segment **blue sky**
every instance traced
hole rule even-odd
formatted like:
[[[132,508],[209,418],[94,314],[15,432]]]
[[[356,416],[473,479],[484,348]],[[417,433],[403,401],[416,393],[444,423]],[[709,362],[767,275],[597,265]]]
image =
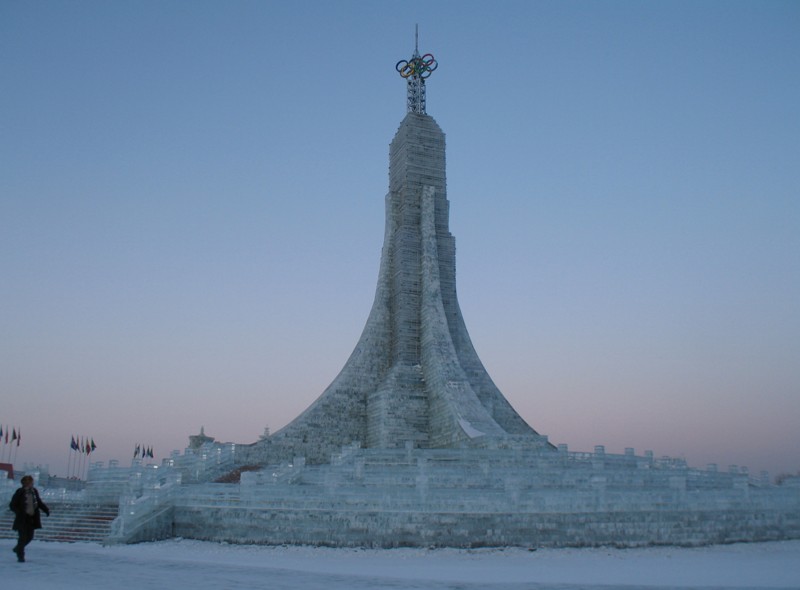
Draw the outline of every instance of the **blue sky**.
[[[372,304],[382,241],[389,143],[405,113],[405,86],[393,65],[413,51],[415,22],[420,24],[420,51],[433,53],[441,65],[428,82],[428,111],[446,132],[451,229],[456,238],[459,300],[474,344],[493,379],[518,411],[540,432],[577,450],[633,448],[686,458],[693,466],[738,464],[775,473],[800,470],[800,5],[794,2],[106,2],[2,2],[0,15],[0,424],[23,428],[17,462],[41,462],[64,474],[71,434],[94,436],[98,460],[128,460],[137,442],[154,446],[158,458],[183,447],[200,426],[221,440],[251,443],[267,424],[274,432],[311,404],[340,370],[357,340]]]

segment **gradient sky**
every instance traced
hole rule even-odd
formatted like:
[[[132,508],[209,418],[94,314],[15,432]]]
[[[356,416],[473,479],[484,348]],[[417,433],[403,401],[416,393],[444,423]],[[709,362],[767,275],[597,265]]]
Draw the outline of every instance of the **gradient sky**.
[[[775,474],[800,470],[800,2],[455,2],[433,1],[245,2],[241,1],[35,2],[0,0],[0,423],[23,430],[16,461],[49,464],[52,473],[65,474],[71,435],[91,435],[99,447],[93,459],[127,464],[137,443],[153,446],[157,460],[184,446],[201,425],[218,440],[248,443],[283,426],[313,402],[338,373],[357,341],[372,305],[383,237],[389,142],[405,114],[405,85],[393,65],[413,51],[415,22],[420,24],[420,51],[434,53],[441,66],[428,81],[428,110],[446,133],[451,230],[456,238],[459,300],[473,342],[491,376],[518,412],[539,432],[576,450],[633,448],[686,459],[693,466],[738,464]]]

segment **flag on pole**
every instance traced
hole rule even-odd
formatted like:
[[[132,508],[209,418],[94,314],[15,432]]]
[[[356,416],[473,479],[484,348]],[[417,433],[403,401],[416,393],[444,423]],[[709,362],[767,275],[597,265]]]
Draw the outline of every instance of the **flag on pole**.
[[[74,434],[71,438],[70,448],[74,451],[78,449],[78,444],[75,437],[74,438]]]
[[[95,451],[97,447],[94,441],[92,436],[91,443],[91,451],[93,452]]]
[[[21,442],[21,428],[18,428],[17,433],[17,446],[19,446]]]
[[[0,426],[0,439],[2,439],[3,433],[3,429],[1,424]]]
[[[12,432],[11,442],[13,443],[17,439],[17,435],[16,428],[14,428]]]

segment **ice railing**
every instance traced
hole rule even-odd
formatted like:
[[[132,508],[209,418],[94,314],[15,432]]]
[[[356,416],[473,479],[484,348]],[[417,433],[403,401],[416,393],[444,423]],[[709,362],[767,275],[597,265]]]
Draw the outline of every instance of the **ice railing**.
[[[208,482],[184,487],[176,498],[177,503],[191,504],[193,506],[215,506],[245,503],[258,499],[260,490],[267,488],[276,488],[280,486],[297,484],[305,470],[305,458],[297,457],[291,462],[257,471],[246,471],[241,473],[240,485]]]
[[[175,450],[169,459],[165,459],[162,465],[180,470],[183,474],[183,482],[188,483],[199,483],[209,481],[221,476],[235,468],[236,448],[236,443],[225,443],[207,442],[196,449],[186,448],[183,455]]]
[[[149,465],[141,469],[132,469],[130,474],[128,491],[119,497],[119,514],[112,524],[110,540],[120,540],[125,538],[149,523],[159,518],[172,507],[172,500],[175,493],[181,484],[181,474],[176,470],[169,468],[160,468],[155,465]]]
[[[733,481],[756,487],[771,487],[768,471],[762,471],[756,476],[751,475],[747,467],[731,465],[725,470],[720,470],[717,464],[709,464],[704,468],[689,467],[685,458],[666,456],[656,457],[652,450],[646,450],[643,455],[637,455],[634,448],[626,447],[623,454],[607,453],[604,445],[596,445],[593,451],[569,451],[567,444],[559,444],[555,453],[547,452],[543,453],[534,449],[529,453],[510,453],[499,456],[491,455],[492,449],[485,450],[488,455],[484,456],[479,452],[471,454],[475,465],[479,465],[482,455],[484,462],[489,456],[491,461],[501,460],[504,456],[516,462],[521,457],[527,457],[532,464],[554,467],[561,466],[580,466],[597,470],[608,470],[622,472],[634,470],[641,470],[668,477],[672,475],[685,475],[699,486],[704,479],[710,482]],[[404,449],[362,449],[358,442],[344,447],[331,457],[331,466],[340,466],[360,461],[374,459],[392,462],[398,465],[415,463],[415,449],[408,447]],[[464,457],[457,449],[426,449],[427,453],[431,459],[430,464],[439,463],[443,465],[452,459],[463,463]]]
[[[591,453],[570,453],[565,446],[556,453],[511,456],[490,451],[464,454],[455,449],[360,449],[359,445],[349,445],[332,457],[330,464],[308,468],[297,457],[293,462],[255,472],[242,473],[240,485],[208,484],[185,487],[175,502],[188,506],[236,506],[257,509],[320,510],[358,509],[428,511],[505,511],[520,509],[554,512],[568,510],[598,511],[701,509],[735,508],[749,502],[768,507],[776,500],[797,503],[796,493],[778,497],[762,485],[752,486],[747,470],[733,465],[724,473],[711,464],[704,470],[689,468],[683,458],[655,457],[649,452],[639,458],[631,448],[623,455],[607,454],[600,445]],[[563,479],[563,473],[573,476],[569,482]],[[453,494],[453,488],[460,489],[457,498]],[[578,469],[560,470],[567,465]]]
[[[689,467],[685,458],[665,456],[656,457],[652,450],[646,450],[642,456],[635,455],[635,448],[626,448],[623,454],[614,454],[606,453],[604,445],[596,445],[593,452],[579,452],[569,451],[567,444],[558,444],[558,453],[567,461],[577,463],[598,463],[611,466],[634,466],[639,469],[670,470],[687,471],[694,479],[718,479],[721,474],[733,477],[744,477],[748,485],[759,487],[771,487],[769,472],[763,470],[757,475],[751,475],[747,466],[729,465],[726,471],[720,470],[718,464],[712,463],[707,464],[705,469]]]
[[[183,453],[176,450],[171,453],[170,457],[163,459],[160,465],[149,463],[145,464],[141,458],[133,458],[130,467],[121,467],[118,460],[111,460],[106,468],[102,462],[97,462],[90,467],[87,479],[87,488],[95,494],[110,493],[119,495],[125,493],[135,493],[147,479],[144,473],[157,472],[163,477],[171,471],[179,472],[182,483],[200,482],[207,481],[235,468],[236,445],[232,443],[217,443],[209,442],[196,449],[186,448]]]
[[[452,489],[428,487],[422,482],[404,487],[366,488],[333,481],[330,485],[271,486],[242,482],[241,487],[222,484],[201,484],[183,487],[173,500],[173,505],[197,509],[220,507],[240,509],[300,511],[306,513],[347,510],[399,512],[439,512],[446,513],[475,512],[543,512],[614,512],[692,510],[730,510],[753,505],[769,509],[785,504],[797,505],[797,493],[765,496],[770,491],[749,492],[745,489],[712,490],[709,494],[684,490],[679,479],[667,489],[642,493],[605,489],[603,480],[597,480],[591,488],[566,492],[562,490],[530,490],[514,481],[499,489],[461,489],[455,496]]]
[[[46,488],[39,490],[43,500],[53,502],[53,501],[65,503],[83,503],[86,499],[86,494],[85,490],[72,490],[61,487],[56,488]]]

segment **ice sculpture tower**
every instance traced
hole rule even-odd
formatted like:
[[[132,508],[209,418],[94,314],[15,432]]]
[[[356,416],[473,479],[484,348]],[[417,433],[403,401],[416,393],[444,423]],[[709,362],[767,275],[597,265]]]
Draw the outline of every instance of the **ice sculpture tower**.
[[[432,54],[420,55],[416,47],[411,59],[398,62],[395,68],[407,82],[408,111],[390,145],[389,191],[386,197],[385,235],[374,303],[359,341],[339,375],[312,405],[282,430],[251,446],[252,460],[262,463],[302,456],[310,463],[326,462],[332,453],[351,443],[373,448],[395,448],[409,445],[420,448],[530,446],[552,448],[518,415],[492,381],[472,345],[456,297],[455,240],[449,231],[449,204],[446,193],[445,136],[433,118],[426,113],[426,80],[438,65]]]

